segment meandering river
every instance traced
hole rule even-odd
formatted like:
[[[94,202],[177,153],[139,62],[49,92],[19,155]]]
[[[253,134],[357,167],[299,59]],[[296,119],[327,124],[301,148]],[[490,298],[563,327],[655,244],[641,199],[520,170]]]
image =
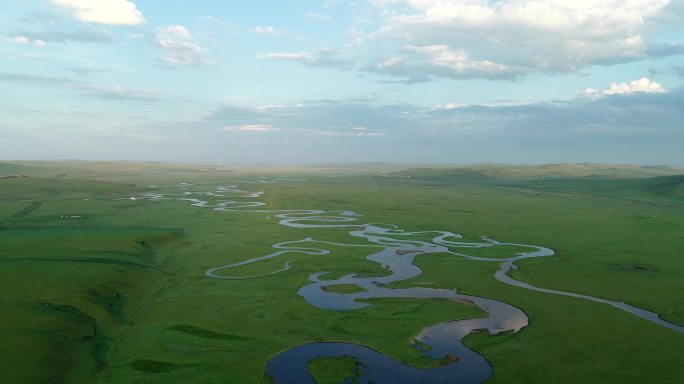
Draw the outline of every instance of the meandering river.
[[[489,298],[460,294],[453,290],[420,287],[404,288],[389,288],[392,283],[407,280],[420,275],[423,271],[413,263],[417,255],[444,253],[473,260],[501,263],[494,277],[505,284],[549,294],[568,296],[609,305],[680,333],[684,333],[684,327],[661,319],[658,314],[623,303],[575,293],[541,288],[514,279],[506,273],[516,268],[515,262],[525,258],[554,256],[552,249],[535,245],[507,243],[484,237],[477,241],[465,241],[460,234],[444,231],[407,232],[391,224],[360,223],[360,215],[354,212],[311,209],[299,210],[276,210],[264,209],[265,203],[255,200],[263,195],[265,191],[245,191],[235,185],[215,186],[213,191],[186,190],[210,187],[210,183],[189,184],[162,186],[169,189],[186,189],[175,193],[148,193],[138,197],[149,200],[184,200],[195,206],[225,212],[250,212],[266,214],[276,218],[281,225],[297,228],[337,228],[346,232],[350,237],[363,240],[365,244],[332,243],[309,238],[273,244],[275,252],[239,262],[215,267],[204,272],[207,277],[222,279],[245,279],[277,274],[292,268],[290,261],[285,261],[282,268],[265,274],[248,276],[229,274],[238,267],[292,253],[323,255],[331,253],[325,246],[365,247],[369,249],[368,260],[381,264],[388,273],[380,276],[362,277],[353,273],[334,279],[321,279],[325,271],[310,275],[308,284],[299,289],[298,294],[310,304],[322,309],[342,311],[366,307],[368,303],[360,300],[383,298],[438,298],[470,302],[487,313],[486,317],[452,321],[428,327],[415,337],[414,347],[426,356],[435,359],[449,358],[453,362],[436,368],[420,369],[406,365],[366,346],[356,344],[319,342],[295,346],[274,356],[266,365],[266,374],[279,384],[315,384],[307,366],[311,360],[321,357],[354,357],[363,368],[358,379],[361,383],[389,384],[452,383],[483,383],[492,375],[492,367],[483,356],[464,347],[461,342],[462,338],[475,331],[486,331],[491,335],[506,332],[516,332],[528,324],[528,318],[522,310],[509,304]],[[528,252],[520,252],[506,258],[469,255],[467,250],[500,247],[502,246],[526,248]],[[344,294],[326,291],[323,287],[350,283],[361,288],[360,292]],[[239,183],[267,183],[279,180],[262,178],[257,181],[243,181]]]

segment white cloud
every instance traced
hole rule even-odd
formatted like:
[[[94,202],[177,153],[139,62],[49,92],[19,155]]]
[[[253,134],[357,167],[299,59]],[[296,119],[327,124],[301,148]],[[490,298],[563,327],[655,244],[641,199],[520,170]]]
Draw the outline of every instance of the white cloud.
[[[438,45],[416,46],[407,46],[382,62],[364,67],[366,71],[407,78],[406,82],[411,83],[425,81],[433,76],[448,77],[456,79],[477,77],[482,78],[508,78],[519,74],[519,69],[510,68],[509,66],[488,60],[479,60],[472,58],[463,50],[450,49],[447,45],[442,44]]]
[[[23,45],[33,45],[38,47],[42,47],[46,45],[46,41],[39,39],[33,39],[33,40],[23,35],[20,35],[9,38],[7,38],[7,40],[13,43]]]
[[[68,12],[74,17],[84,22],[113,25],[140,25],[145,21],[142,13],[138,10],[133,2],[126,0],[51,0],[53,4]]]
[[[258,34],[265,35],[269,35],[273,36],[282,34],[283,32],[277,29],[272,26],[258,26],[254,28],[254,32]]]
[[[27,45],[31,43],[31,40],[24,36],[23,36],[19,35],[21,36],[17,36],[10,38],[8,38],[9,41],[14,43],[23,45]]]
[[[433,107],[433,110],[450,110],[455,109],[462,108],[466,107],[466,105],[460,104],[453,102],[448,102],[444,104],[438,104]]]
[[[265,53],[257,54],[256,58],[264,59],[287,60],[304,62],[306,63],[314,61],[314,57],[311,53],[305,52],[269,52]]]
[[[164,33],[170,36],[180,39],[184,40],[188,40],[191,38],[191,34],[189,30],[185,27],[181,25],[171,25],[160,30]]]
[[[264,121],[278,121],[278,124],[285,123],[285,126],[262,123],[258,124],[225,124],[219,129],[228,132],[240,132],[260,134],[274,132],[312,136],[339,137],[359,137],[363,136],[374,137],[383,136],[383,134],[376,129],[371,129],[364,125],[350,124],[346,124],[346,126],[330,126],[326,129],[320,128],[319,123],[314,124],[316,127],[310,127],[311,121],[303,121],[299,123],[292,124],[292,119],[297,119],[303,117],[307,120],[306,112],[302,113],[290,113],[293,108],[307,108],[280,105],[275,107],[247,109],[239,108],[233,110],[231,117],[242,120],[246,117],[245,112],[251,119],[260,119]],[[286,109],[286,113],[280,113],[275,109]]]
[[[44,59],[40,56],[32,53],[22,53],[20,56],[23,58],[31,60],[42,60]]]
[[[374,65],[365,67],[373,71],[398,76],[409,76],[407,69],[399,71],[391,66],[376,64],[398,58],[411,63],[415,72],[422,72],[424,76],[451,76],[455,71],[461,77],[501,77],[505,74],[510,78],[537,72],[574,72],[592,65],[606,65],[648,57],[655,43],[650,41],[651,33],[663,20],[669,0],[588,0],[578,1],[556,0],[504,0],[496,1],[474,0],[449,1],[439,0],[370,0],[381,27],[369,36],[378,48]]]
[[[476,60],[469,58],[467,54],[461,50],[452,50],[446,45],[441,45],[433,45],[418,47],[409,46],[407,48],[426,58],[429,64],[439,67],[447,68],[455,73],[460,74],[468,72],[489,73],[498,73],[510,70],[506,65],[498,64],[488,60]]]
[[[289,30],[281,29],[271,26],[257,26],[253,28],[253,32],[260,35],[264,36],[275,37],[291,37],[296,38],[299,40],[306,40],[297,32]]]
[[[616,83],[611,83],[606,89],[600,90],[591,88],[587,88],[582,91],[578,92],[579,95],[593,99],[614,95],[640,93],[665,93],[666,91],[659,82],[652,81],[646,77],[642,77],[642,78],[628,82]]]
[[[380,137],[384,135],[379,132],[368,132],[364,130],[354,130],[353,127],[351,132],[349,131],[337,129],[329,129],[325,130],[317,129],[304,129],[292,130],[304,133],[310,136],[335,137]]]
[[[647,77],[643,77],[637,80],[634,80],[628,83],[611,83],[609,87],[603,92],[607,95],[621,94],[638,92],[653,93],[664,93],[665,89],[659,83],[652,81]]]
[[[511,25],[556,31],[563,29],[577,29],[581,27],[593,26],[598,29],[592,31],[582,31],[582,35],[590,34],[595,35],[613,34],[619,29],[641,28],[647,19],[660,13],[670,0],[642,0],[638,1],[622,0],[587,0],[570,2],[562,0],[539,1],[535,0],[507,0],[495,1],[469,0],[455,1],[433,0],[374,0],[373,4],[384,7],[395,4],[407,6],[413,13],[395,13],[389,16],[393,26],[402,25],[443,25],[449,27],[459,26],[464,28],[481,27],[490,28],[500,23]]]
[[[278,128],[271,125],[255,124],[246,124],[248,125],[228,126],[222,127],[222,130],[227,131],[251,132],[255,132],[259,133],[276,131],[280,130]]]
[[[255,110],[259,111],[263,111],[271,109],[284,108],[285,108],[285,105],[279,104],[266,104],[268,105],[263,105],[255,107]]]
[[[206,49],[202,47],[192,39],[192,34],[187,28],[181,25],[171,25],[166,27],[156,29],[152,39],[154,43],[163,49],[163,53],[157,58],[168,63],[180,65],[189,65],[204,64],[208,63],[204,56]]]
[[[305,65],[316,67],[346,67],[350,65],[352,61],[353,55],[335,49],[327,48],[323,48],[313,52],[306,52],[302,51],[298,52],[270,52],[257,54],[256,57],[261,59],[276,60],[282,60],[299,62]]]
[[[503,79],[514,80],[535,73],[576,73],[595,65],[611,65],[657,57],[682,54],[682,44],[653,40],[665,37],[664,28],[677,27],[675,14],[680,15],[682,11],[669,6],[671,0],[543,0],[369,0],[370,8],[364,6],[347,32],[347,44],[339,47],[354,47],[354,51],[363,55],[351,55],[329,48],[317,51],[281,52],[260,53],[257,58],[295,61],[307,66],[354,67],[363,71],[403,78],[400,82],[411,83],[442,77],[458,79],[471,78]],[[272,27],[256,27],[259,33],[274,34],[278,31]]]

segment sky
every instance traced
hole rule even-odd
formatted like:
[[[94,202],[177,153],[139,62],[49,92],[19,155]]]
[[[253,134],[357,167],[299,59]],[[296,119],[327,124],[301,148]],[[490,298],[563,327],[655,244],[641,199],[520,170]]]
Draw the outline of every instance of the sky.
[[[272,163],[293,164],[371,162],[432,163],[541,163],[586,162],[684,165],[684,0],[372,0],[188,1],[120,0],[3,0],[0,4],[0,160],[84,159],[93,160],[148,160],[232,164]]]

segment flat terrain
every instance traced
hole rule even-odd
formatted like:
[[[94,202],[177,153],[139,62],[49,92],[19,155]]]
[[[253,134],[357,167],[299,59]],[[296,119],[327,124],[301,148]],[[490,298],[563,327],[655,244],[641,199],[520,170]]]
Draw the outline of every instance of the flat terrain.
[[[481,310],[467,304],[443,300],[375,299],[368,308],[342,312],[317,309],[296,294],[314,272],[329,271],[329,279],[354,272],[371,276],[387,273],[379,264],[366,260],[368,249],[329,245],[330,255],[291,254],[242,267],[229,274],[252,276],[279,270],[289,260],[292,268],[263,278],[231,280],[206,278],[205,270],[273,253],[272,243],[312,238],[324,241],[363,244],[343,230],[282,227],[270,212],[220,212],[176,200],[149,201],[144,194],[183,191],[182,183],[205,184],[210,192],[220,185],[235,185],[244,190],[266,192],[254,200],[266,203],[264,209],[354,210],[364,223],[388,223],[409,231],[449,230],[472,240],[487,236],[503,242],[538,245],[555,249],[556,256],[521,261],[511,277],[541,287],[585,294],[626,303],[658,313],[668,321],[684,326],[684,170],[675,168],[594,165],[431,167],[401,168],[379,164],[305,167],[251,167],[150,163],[42,162],[0,162],[0,328],[4,337],[0,349],[0,383],[269,383],[263,368],[272,356],[293,346],[320,340],[361,343],[406,363],[424,367],[436,364],[409,345],[424,327],[447,321],[482,316]],[[524,290],[493,279],[499,263],[481,263],[445,253],[418,255],[415,262],[425,273],[397,285],[456,288],[461,293],[501,300],[524,310],[531,324],[517,333],[494,336],[473,334],[464,343],[484,355],[495,369],[490,383],[684,383],[684,335],[603,304]],[[341,383],[355,365],[353,358],[315,360],[309,367],[319,383]],[[521,251],[509,246],[489,255],[479,249],[476,256],[507,257]],[[341,294],[356,292],[355,286],[333,286],[330,290]]]

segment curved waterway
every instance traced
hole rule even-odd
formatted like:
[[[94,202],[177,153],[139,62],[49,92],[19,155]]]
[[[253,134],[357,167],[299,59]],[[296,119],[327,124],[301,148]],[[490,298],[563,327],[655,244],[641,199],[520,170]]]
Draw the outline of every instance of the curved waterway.
[[[412,342],[413,347],[426,356],[437,360],[446,358],[450,363],[434,368],[420,369],[406,365],[366,346],[348,343],[318,342],[295,346],[276,355],[267,363],[266,372],[277,384],[316,384],[308,370],[308,363],[319,357],[353,357],[363,368],[357,379],[362,383],[388,384],[453,383],[483,383],[492,375],[492,368],[484,357],[462,345],[462,338],[476,331],[486,331],[491,335],[507,332],[517,332],[528,324],[528,318],[522,310],[509,304],[488,298],[460,294],[453,290],[420,287],[404,288],[387,288],[393,283],[413,278],[423,273],[413,262],[417,254],[446,253],[476,261],[497,262],[501,264],[494,277],[505,284],[540,292],[573,297],[610,305],[677,332],[684,333],[684,327],[663,320],[655,313],[623,303],[575,293],[541,288],[514,279],[506,273],[516,267],[515,262],[525,258],[554,256],[552,249],[534,245],[501,242],[485,237],[476,242],[464,240],[460,234],[444,231],[406,232],[391,224],[359,223],[360,215],[352,211],[302,210],[263,210],[264,202],[249,200],[263,196],[264,191],[245,191],[234,185],[216,186],[214,191],[186,191],[172,194],[148,193],[139,198],[151,200],[184,200],[195,206],[226,212],[245,212],[264,213],[276,218],[281,225],[298,228],[336,228],[347,231],[350,237],[365,240],[365,244],[349,244],[320,241],[310,238],[273,244],[275,253],[209,269],[204,273],[208,278],[229,279],[247,279],[273,275],[292,268],[290,261],[286,261],[281,269],[259,275],[250,276],[230,274],[239,267],[288,254],[324,255],[331,252],[324,246],[366,247],[373,250],[366,259],[382,265],[388,273],[382,276],[362,277],[354,273],[335,279],[321,279],[327,272],[323,271],[309,275],[309,284],[299,289],[298,294],[310,304],[322,309],[341,311],[352,310],[371,305],[363,300],[383,298],[414,298],[427,299],[438,298],[470,303],[487,313],[486,317],[453,321],[434,325],[423,330]],[[502,246],[528,248],[529,252],[520,252],[509,258],[495,258],[468,254],[469,249],[493,248]],[[360,292],[343,294],[325,291],[323,287],[350,283],[361,288]],[[165,188],[196,188],[201,185],[182,183]],[[270,183],[278,180],[263,178],[255,182],[245,181],[243,183]]]

